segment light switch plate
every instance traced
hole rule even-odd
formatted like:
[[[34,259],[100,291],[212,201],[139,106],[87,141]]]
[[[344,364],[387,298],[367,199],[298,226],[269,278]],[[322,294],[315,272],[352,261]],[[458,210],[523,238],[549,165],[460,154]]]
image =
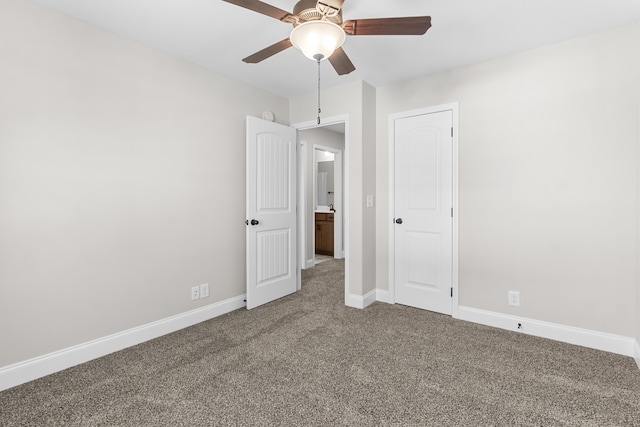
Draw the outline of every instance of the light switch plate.
[[[200,285],[200,298],[207,298],[209,295],[209,284],[207,283]]]

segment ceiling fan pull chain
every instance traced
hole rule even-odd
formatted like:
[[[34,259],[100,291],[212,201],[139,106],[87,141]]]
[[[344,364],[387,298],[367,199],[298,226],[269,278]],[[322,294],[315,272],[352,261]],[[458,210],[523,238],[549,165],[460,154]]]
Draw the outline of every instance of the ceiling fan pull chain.
[[[317,58],[318,72],[318,89],[317,93],[318,105],[318,109],[317,124],[320,125],[321,121],[320,116],[321,112],[320,99],[320,64],[321,58]]]

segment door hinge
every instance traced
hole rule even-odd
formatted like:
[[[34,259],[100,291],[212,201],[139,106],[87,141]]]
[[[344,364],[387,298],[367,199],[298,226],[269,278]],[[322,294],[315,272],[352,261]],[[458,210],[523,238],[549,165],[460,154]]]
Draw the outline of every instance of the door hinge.
[[[453,218],[453,208],[451,208],[451,218]]]
[[[453,289],[451,286],[450,291],[450,295],[452,299],[453,297]]]
[[[453,133],[454,131],[453,127],[451,127],[451,137],[453,137]]]

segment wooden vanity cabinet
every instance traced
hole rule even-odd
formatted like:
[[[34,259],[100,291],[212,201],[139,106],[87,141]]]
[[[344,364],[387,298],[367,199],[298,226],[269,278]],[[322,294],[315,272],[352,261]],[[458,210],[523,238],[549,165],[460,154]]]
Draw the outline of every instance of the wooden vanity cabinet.
[[[334,213],[323,213],[315,212],[315,253],[332,256],[334,255]]]

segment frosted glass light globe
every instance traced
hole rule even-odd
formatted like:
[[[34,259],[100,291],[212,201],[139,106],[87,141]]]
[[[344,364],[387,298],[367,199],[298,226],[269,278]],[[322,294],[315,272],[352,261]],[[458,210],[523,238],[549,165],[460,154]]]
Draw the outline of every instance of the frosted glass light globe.
[[[295,47],[302,51],[305,56],[313,60],[322,60],[330,57],[337,48],[341,47],[346,38],[344,30],[336,24],[328,21],[317,20],[303,23],[295,27],[292,31],[290,36],[290,40]]]

